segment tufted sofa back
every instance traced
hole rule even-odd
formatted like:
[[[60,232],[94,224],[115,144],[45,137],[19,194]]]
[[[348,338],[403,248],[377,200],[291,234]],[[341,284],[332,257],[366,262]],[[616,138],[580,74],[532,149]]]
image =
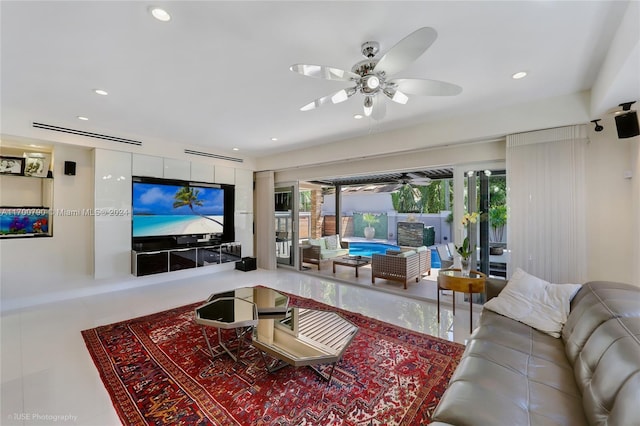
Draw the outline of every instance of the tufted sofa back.
[[[622,425],[639,424],[640,406],[640,288],[629,284],[606,282],[589,282],[584,285],[571,302],[571,312],[562,332],[567,358],[573,366],[576,383],[582,394],[585,414],[590,425]]]

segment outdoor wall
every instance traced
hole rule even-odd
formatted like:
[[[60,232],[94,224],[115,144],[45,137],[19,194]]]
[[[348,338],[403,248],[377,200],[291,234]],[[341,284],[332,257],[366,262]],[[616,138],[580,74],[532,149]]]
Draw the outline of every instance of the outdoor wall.
[[[341,201],[341,212],[355,212],[385,213],[393,210],[393,205],[391,199],[390,193],[362,192],[357,193],[353,192],[344,193],[343,191]],[[335,194],[323,195],[322,210],[322,215],[331,215],[335,214]]]

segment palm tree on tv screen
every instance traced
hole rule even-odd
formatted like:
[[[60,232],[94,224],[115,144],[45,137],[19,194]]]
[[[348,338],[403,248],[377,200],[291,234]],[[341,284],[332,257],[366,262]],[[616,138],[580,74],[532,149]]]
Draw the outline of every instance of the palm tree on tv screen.
[[[195,189],[185,186],[179,189],[174,196],[175,200],[173,204],[173,208],[178,208],[184,206],[188,206],[194,214],[202,217],[212,221],[220,225],[220,226],[224,226],[222,223],[212,218],[206,216],[195,211],[194,206],[202,206],[203,204],[202,200],[197,199],[201,192],[197,189]]]

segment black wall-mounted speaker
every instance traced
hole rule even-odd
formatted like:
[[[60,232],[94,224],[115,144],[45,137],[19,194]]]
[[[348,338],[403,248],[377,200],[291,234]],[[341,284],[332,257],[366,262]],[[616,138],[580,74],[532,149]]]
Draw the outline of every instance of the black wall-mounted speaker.
[[[640,131],[638,119],[636,111],[630,111],[616,116],[615,115],[615,119],[618,136],[620,138],[629,138],[634,137],[640,135]]]
[[[76,162],[70,161],[65,161],[64,164],[64,174],[67,175],[72,176],[76,175]]]

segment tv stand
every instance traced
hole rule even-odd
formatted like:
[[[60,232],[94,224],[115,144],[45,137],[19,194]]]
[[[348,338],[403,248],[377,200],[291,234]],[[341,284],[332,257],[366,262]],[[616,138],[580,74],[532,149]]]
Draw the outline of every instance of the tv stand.
[[[131,255],[132,274],[135,276],[142,276],[179,270],[196,268],[213,265],[231,262],[235,262],[241,259],[241,244],[234,242],[230,243],[208,244],[183,247],[165,248],[155,250],[148,245],[137,250],[132,250]]]

